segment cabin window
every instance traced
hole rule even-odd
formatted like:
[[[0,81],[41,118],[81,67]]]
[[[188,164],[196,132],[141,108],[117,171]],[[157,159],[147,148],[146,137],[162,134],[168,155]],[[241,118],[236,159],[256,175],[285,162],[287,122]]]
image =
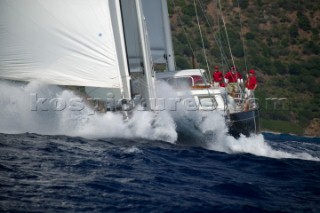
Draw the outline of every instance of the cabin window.
[[[203,85],[204,83],[204,82],[201,76],[192,76],[193,82],[194,80],[194,85]]]
[[[209,82],[206,77],[205,73],[204,72],[203,76],[195,75],[192,76],[193,82],[194,80],[194,85],[197,86],[199,86],[208,85],[208,81]]]
[[[216,101],[214,97],[204,96],[206,97],[199,97],[199,102],[201,106],[202,107],[204,108],[213,110],[214,109],[218,106],[217,105]]]
[[[172,78],[167,80],[169,81],[166,82],[170,83],[168,84],[175,88],[188,88],[192,87],[192,78],[190,77],[181,77],[177,78]]]

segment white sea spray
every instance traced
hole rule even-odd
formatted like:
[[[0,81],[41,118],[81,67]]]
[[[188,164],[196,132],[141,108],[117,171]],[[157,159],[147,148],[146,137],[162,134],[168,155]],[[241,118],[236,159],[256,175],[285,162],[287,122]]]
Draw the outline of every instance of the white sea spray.
[[[254,135],[250,137],[241,136],[238,140],[227,134],[228,129],[223,115],[214,111],[206,113],[205,119],[199,111],[186,110],[184,103],[170,100],[177,100],[178,96],[172,88],[165,84],[158,85],[158,96],[169,100],[163,109],[156,112],[144,111],[138,111],[134,112],[130,120],[125,121],[121,113],[100,113],[96,112],[82,101],[82,97],[77,96],[71,91],[63,89],[57,86],[51,86],[38,83],[20,84],[3,81],[0,81],[0,132],[9,134],[22,133],[27,132],[48,135],[60,135],[77,136],[96,139],[101,138],[118,138],[158,140],[174,143],[177,142],[178,136],[177,130],[182,130],[184,135],[190,136],[191,143],[198,146],[199,144],[208,149],[232,154],[237,153],[249,153],[254,155],[280,159],[285,158],[320,161],[319,156],[312,155],[306,150],[282,150],[273,148],[264,138],[262,134]]]
[[[0,84],[0,102],[1,106],[0,117],[0,133],[23,133],[27,132],[40,134],[77,136],[89,138],[143,138],[155,140],[161,140],[173,143],[177,140],[177,134],[175,130],[175,124],[171,117],[165,112],[161,112],[157,115],[148,111],[138,111],[133,113],[133,117],[128,121],[124,120],[122,114],[110,112],[104,113],[95,112],[92,108],[86,105],[82,97],[77,96],[71,91],[63,89],[57,86],[51,86],[38,83],[20,84],[1,81]]]

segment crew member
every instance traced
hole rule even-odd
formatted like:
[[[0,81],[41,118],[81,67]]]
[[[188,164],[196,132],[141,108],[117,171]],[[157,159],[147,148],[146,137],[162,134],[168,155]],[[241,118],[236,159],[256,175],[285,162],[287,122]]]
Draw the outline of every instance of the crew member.
[[[215,66],[215,69],[213,75],[213,86],[215,87],[219,87],[220,85],[221,80],[223,77],[223,75],[221,71],[220,71],[218,66]]]
[[[224,77],[227,84],[228,93],[233,97],[234,97],[238,96],[235,94],[239,93],[240,88],[239,84],[241,84],[243,83],[243,79],[240,73],[238,72],[236,67],[234,66],[232,66],[230,71],[226,73]]]
[[[249,76],[247,76],[247,79],[245,83],[245,102],[244,109],[246,112],[249,108],[250,100],[252,100],[254,97],[253,93],[257,87],[257,82],[255,74],[255,72],[252,68],[249,72]]]

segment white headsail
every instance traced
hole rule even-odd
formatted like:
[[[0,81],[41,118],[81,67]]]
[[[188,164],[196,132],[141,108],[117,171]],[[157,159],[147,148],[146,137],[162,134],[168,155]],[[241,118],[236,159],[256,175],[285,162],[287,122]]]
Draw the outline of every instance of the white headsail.
[[[131,89],[135,86],[139,88],[139,92],[146,101],[148,110],[153,108],[150,100],[155,98],[152,61],[144,19],[141,0],[129,1],[125,0],[43,0],[39,1],[29,0],[0,0],[0,78],[21,81],[38,81],[50,84],[86,86],[86,90],[94,96],[93,91],[98,91],[104,98],[108,92],[114,93],[117,98],[132,99]],[[131,73],[136,73],[134,79],[139,82],[133,85]]]
[[[0,78],[16,80],[31,81],[36,80],[52,84],[105,87],[117,88],[121,88],[121,80],[119,74],[119,66],[113,29],[110,14],[109,2],[105,0],[44,0],[40,1],[28,0],[0,0]]]

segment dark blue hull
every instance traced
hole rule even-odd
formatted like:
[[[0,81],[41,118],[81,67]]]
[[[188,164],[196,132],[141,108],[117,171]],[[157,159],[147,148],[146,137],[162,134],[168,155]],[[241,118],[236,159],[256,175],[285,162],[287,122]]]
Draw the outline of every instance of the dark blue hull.
[[[259,110],[258,108],[256,109],[252,109],[248,111],[234,113],[230,114],[229,130],[229,134],[237,138],[242,134],[248,137],[251,134],[256,134],[260,132],[259,114]]]

